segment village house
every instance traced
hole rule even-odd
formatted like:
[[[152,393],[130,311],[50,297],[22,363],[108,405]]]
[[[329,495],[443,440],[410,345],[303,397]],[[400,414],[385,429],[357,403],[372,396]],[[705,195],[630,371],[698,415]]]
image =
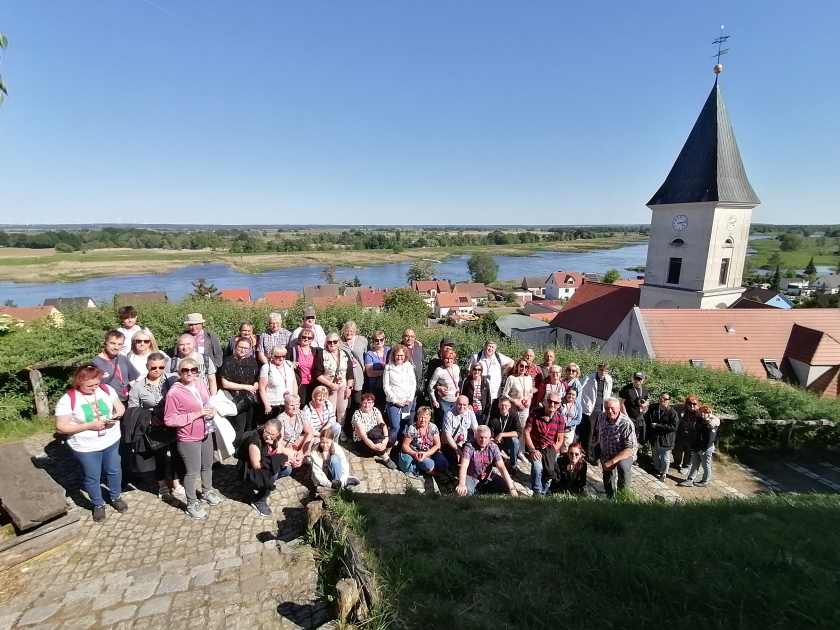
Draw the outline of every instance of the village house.
[[[488,300],[488,291],[486,286],[482,283],[456,283],[453,288],[453,292],[464,292],[470,294],[474,306],[482,306],[486,304]]]
[[[306,301],[311,302],[317,298],[336,298],[340,296],[339,285],[335,284],[325,284],[323,285],[306,285],[303,289],[303,294]]]
[[[810,288],[823,290],[826,294],[837,294],[840,290],[840,274],[827,274],[819,277],[813,282],[810,284]]]
[[[250,290],[246,288],[241,289],[225,289],[220,291],[219,296],[223,299],[238,303],[250,303],[251,299]]]
[[[565,299],[570,299],[575,293],[586,281],[582,273],[574,272],[561,272],[553,272],[545,281],[545,287],[544,294],[545,298],[550,300]]]
[[[435,297],[440,293],[450,293],[452,290],[450,283],[446,280],[433,280],[431,281],[412,281],[411,288],[417,292],[426,302],[429,308],[434,308]]]
[[[299,294],[295,291],[275,291],[271,292],[266,292],[263,299],[273,307],[277,309],[288,309],[294,307],[299,298]]]
[[[60,311],[53,306],[17,307],[2,306],[0,309],[0,315],[5,315],[26,325],[39,320],[48,320],[50,324],[56,327],[62,325],[64,321],[64,317]]]
[[[380,289],[361,289],[358,294],[358,300],[363,309],[367,311],[378,312],[384,311],[385,303],[385,297],[388,291]]]
[[[70,297],[68,298],[53,298],[44,300],[43,306],[53,306],[58,310],[64,313],[74,309],[85,308],[96,308],[97,306],[95,302],[89,297]]]
[[[545,296],[545,288],[546,278],[542,276],[525,276],[521,281],[517,289],[530,293],[533,297],[537,297],[541,298]]]
[[[470,294],[462,292],[453,292],[449,293],[437,293],[434,299],[433,311],[436,318],[441,318],[453,315],[464,316],[473,315],[475,308]]]

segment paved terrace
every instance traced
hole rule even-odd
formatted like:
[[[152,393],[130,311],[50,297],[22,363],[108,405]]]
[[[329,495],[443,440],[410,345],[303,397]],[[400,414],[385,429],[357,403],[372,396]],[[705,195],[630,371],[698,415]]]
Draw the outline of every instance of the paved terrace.
[[[123,515],[109,509],[105,523],[93,524],[89,509],[82,510],[82,535],[73,541],[0,574],[0,630],[18,628],[46,630],[158,628],[243,629],[317,628],[332,618],[332,611],[318,598],[316,562],[312,550],[300,539],[306,524],[305,503],[312,494],[308,479],[283,478],[271,496],[272,518],[262,518],[245,502],[250,496],[235,479],[235,466],[230,463],[214,472],[214,483],[227,500],[217,507],[207,507],[208,518],[196,522],[185,515],[181,503],[168,504],[158,500],[153,476],[145,477],[139,489],[125,494],[131,508]],[[71,499],[83,508],[90,505],[80,492],[81,470],[68,447],[49,435],[38,435],[24,441],[34,460],[66,488]],[[440,492],[435,481],[412,479],[398,471],[391,471],[375,461],[349,454],[353,473],[363,481],[355,490],[370,493],[403,493],[408,483],[419,491]],[[636,469],[632,488],[642,499],[676,501],[686,489],[674,489],[675,478],[667,486]],[[717,481],[709,488],[687,490],[700,498],[743,495],[751,489],[737,490],[726,481]],[[521,462],[516,484],[521,493],[529,496],[527,465]],[[597,474],[590,473],[589,494],[602,495],[604,491]]]

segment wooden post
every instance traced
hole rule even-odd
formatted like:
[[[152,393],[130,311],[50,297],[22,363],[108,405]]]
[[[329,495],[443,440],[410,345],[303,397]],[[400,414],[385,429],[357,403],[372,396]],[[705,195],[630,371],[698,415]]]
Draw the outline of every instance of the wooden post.
[[[29,378],[34,396],[34,400],[37,416],[45,418],[50,417],[50,412],[48,399],[44,390],[42,373],[36,369],[29,370]]]
[[[791,437],[795,424],[792,422],[785,427],[782,435],[781,452],[784,456],[789,450]]]

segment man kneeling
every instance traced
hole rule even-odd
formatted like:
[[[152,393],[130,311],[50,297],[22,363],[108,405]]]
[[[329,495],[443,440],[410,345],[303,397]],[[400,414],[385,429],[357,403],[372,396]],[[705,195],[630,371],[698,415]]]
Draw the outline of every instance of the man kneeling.
[[[498,445],[491,440],[491,429],[485,425],[479,425],[475,431],[475,437],[464,445],[461,457],[459,472],[459,481],[455,491],[459,496],[472,495],[476,493],[487,494],[493,493],[498,494],[508,493],[512,496],[517,496],[517,492],[510,476],[503,462]],[[492,471],[495,466],[497,472]]]

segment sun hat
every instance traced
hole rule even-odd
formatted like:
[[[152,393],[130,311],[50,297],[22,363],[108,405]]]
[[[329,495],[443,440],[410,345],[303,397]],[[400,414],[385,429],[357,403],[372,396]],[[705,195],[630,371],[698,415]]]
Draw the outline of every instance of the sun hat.
[[[186,316],[185,322],[184,320],[184,325],[202,324],[206,323],[201,313],[191,313]]]

